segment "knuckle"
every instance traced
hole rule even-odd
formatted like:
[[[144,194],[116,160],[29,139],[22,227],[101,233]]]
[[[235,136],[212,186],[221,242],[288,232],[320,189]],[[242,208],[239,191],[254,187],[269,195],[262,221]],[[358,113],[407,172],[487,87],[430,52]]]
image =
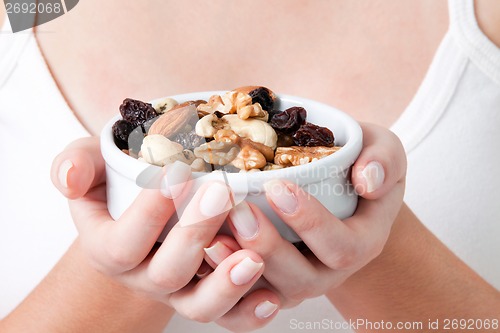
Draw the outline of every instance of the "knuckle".
[[[309,211],[309,217],[305,214],[300,214],[302,215],[298,218],[294,218],[294,223],[293,228],[297,234],[304,234],[312,232],[317,229],[320,225],[321,223],[317,216],[313,215]]]
[[[189,320],[201,323],[209,323],[215,320],[217,318],[213,318],[210,314],[199,308],[195,306],[191,306],[187,308],[182,310],[177,310],[181,315]]]
[[[285,296],[289,301],[290,303],[295,304],[299,304],[305,300],[306,299],[311,298],[312,292],[312,290],[309,285],[309,287],[301,287],[297,288],[292,292],[291,292]]]
[[[337,270],[347,270],[353,267],[357,262],[358,254],[357,256],[357,251],[354,246],[350,246],[352,247],[345,248],[341,250],[336,250],[332,256],[328,258],[327,262],[324,263],[332,269]]]
[[[156,269],[149,267],[147,271],[147,275],[150,282],[151,282],[154,289],[163,291],[172,292],[180,289],[185,286],[189,282],[186,282],[184,278],[180,275],[173,272],[167,272],[160,269]]]
[[[108,245],[106,250],[107,258],[107,263],[105,263],[105,266],[108,266],[110,269],[124,271],[130,270],[136,266],[135,258],[132,255],[127,249],[122,246]]]

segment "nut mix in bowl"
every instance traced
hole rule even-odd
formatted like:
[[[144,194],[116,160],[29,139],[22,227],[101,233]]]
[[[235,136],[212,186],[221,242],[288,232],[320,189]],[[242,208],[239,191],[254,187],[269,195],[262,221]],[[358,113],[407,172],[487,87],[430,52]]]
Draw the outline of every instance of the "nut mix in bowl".
[[[298,97],[274,94],[269,88],[253,86],[222,92],[202,92],[174,96],[147,103],[127,98],[120,107],[121,117],[114,117],[104,128],[101,137],[101,147],[107,170],[108,209],[115,220],[130,205],[144,185],[144,175],[161,174],[161,167],[181,162],[191,166],[193,173],[193,191],[208,180],[221,180],[232,188],[234,205],[243,200],[255,203],[274,223],[284,238],[294,242],[300,240],[294,232],[286,226],[272,210],[266,201],[263,184],[272,179],[282,179],[294,182],[301,186],[339,218],[346,218],[354,212],[357,202],[357,197],[350,183],[350,168],[360,153],[362,145],[362,133],[358,124],[346,114],[322,103]]]
[[[300,165],[315,161],[336,152],[340,147],[334,147],[334,135],[330,129],[307,122],[307,110],[299,106],[294,106],[282,111],[275,109],[276,95],[266,87],[249,86],[238,88],[220,95],[215,93],[207,101],[201,100],[186,101],[180,104],[174,98],[165,98],[154,105],[126,98],[120,108],[122,118],[113,125],[113,134],[116,145],[126,153],[154,165],[163,166],[178,161],[191,165],[193,171],[204,172],[220,169],[230,172],[254,172],[271,170]]]

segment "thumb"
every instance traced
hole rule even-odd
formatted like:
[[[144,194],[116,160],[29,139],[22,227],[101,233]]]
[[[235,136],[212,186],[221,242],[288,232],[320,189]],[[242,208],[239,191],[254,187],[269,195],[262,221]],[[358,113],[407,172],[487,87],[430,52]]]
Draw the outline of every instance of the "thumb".
[[[76,140],[66,147],[53,161],[51,171],[51,179],[56,188],[65,196],[69,199],[74,199],[82,197],[92,188],[104,182],[105,178],[105,163],[101,155],[99,141],[99,137],[89,137]]]
[[[357,193],[363,197],[372,200],[380,198],[389,192],[397,183],[405,181],[407,164],[405,151],[398,137],[389,130],[379,126],[371,124],[361,124],[363,131],[363,149],[359,157],[353,166],[351,179]]]

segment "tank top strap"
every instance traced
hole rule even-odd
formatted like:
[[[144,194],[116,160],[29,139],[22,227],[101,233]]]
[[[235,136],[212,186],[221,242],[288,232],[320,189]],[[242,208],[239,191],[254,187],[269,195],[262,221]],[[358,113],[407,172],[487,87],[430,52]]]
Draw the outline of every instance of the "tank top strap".
[[[17,64],[18,59],[25,49],[29,41],[34,38],[32,29],[27,30],[16,33],[12,32],[8,16],[6,14],[5,20],[2,26],[0,26],[0,88],[4,85],[12,73]]]
[[[450,27],[450,31],[459,46],[475,65],[479,67],[482,71],[498,84],[500,85],[500,49],[483,33],[479,27],[475,13],[474,0],[448,0],[449,5]]]

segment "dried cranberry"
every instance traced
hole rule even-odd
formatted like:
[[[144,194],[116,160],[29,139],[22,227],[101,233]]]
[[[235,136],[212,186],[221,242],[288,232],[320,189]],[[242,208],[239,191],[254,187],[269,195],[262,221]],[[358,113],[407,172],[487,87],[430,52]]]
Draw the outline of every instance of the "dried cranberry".
[[[147,121],[158,116],[157,112],[154,109],[151,104],[140,101],[127,98],[123,102],[120,106],[120,112],[124,120],[125,120],[132,124],[134,128],[144,124]]]
[[[292,107],[284,111],[273,116],[271,122],[270,120],[270,125],[276,130],[286,134],[291,134],[298,130],[301,125],[305,123],[307,113],[305,109],[301,107]]]
[[[197,147],[208,141],[203,137],[199,136],[193,131],[186,133],[179,133],[172,137],[171,140],[176,142],[182,145],[185,149],[189,149],[193,150],[196,146]]]
[[[293,136],[294,141],[297,146],[304,146],[308,147],[319,146],[325,146],[330,147],[334,146],[334,137],[333,133],[329,129],[325,127],[321,127],[310,123],[305,123],[307,124],[302,125]]]
[[[133,125],[128,122],[128,121],[123,120],[119,120],[114,123],[112,130],[115,144],[121,149],[128,149],[128,139],[130,134],[134,129]]]
[[[274,106],[274,100],[275,102],[274,94],[267,88],[263,87],[259,87],[259,88],[252,90],[249,94],[249,95],[252,99],[252,104],[256,103],[260,103],[261,107],[262,105],[263,110],[270,111],[268,110],[273,110]]]

